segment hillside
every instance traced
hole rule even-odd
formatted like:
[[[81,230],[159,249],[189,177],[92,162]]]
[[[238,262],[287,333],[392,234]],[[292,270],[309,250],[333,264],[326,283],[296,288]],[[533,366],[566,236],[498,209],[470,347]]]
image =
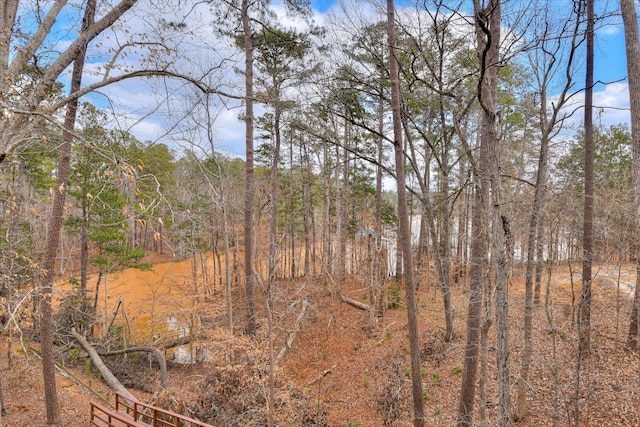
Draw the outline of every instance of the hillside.
[[[366,312],[333,298],[320,282],[286,282],[278,286],[274,324],[276,333],[275,348],[276,355],[301,319],[300,329],[277,371],[276,416],[279,425],[375,426],[388,425],[411,426],[408,345],[405,310],[401,307],[387,310],[373,333],[368,333]],[[211,312],[202,316],[202,329],[197,345],[210,361],[182,367],[171,365],[168,390],[158,394],[158,375],[145,359],[132,357],[110,363],[115,373],[129,373],[123,381],[141,398],[174,409],[200,415],[217,415],[209,421],[214,425],[264,425],[264,404],[267,393],[267,322],[261,320],[256,344],[242,336],[228,334],[219,311],[224,311],[224,295],[217,293],[205,301]],[[619,291],[614,268],[601,269],[594,287],[592,354],[585,362],[580,392],[581,425],[618,426],[640,426],[638,368],[638,356],[623,349],[630,307],[628,283],[633,281],[629,273],[622,276]],[[536,308],[533,363],[531,370],[530,416],[520,426],[555,425],[568,425],[574,406],[576,331],[571,328],[571,281],[568,269],[563,268],[554,273],[551,291],[552,307],[549,318],[543,307]],[[454,289],[457,339],[450,343],[441,341],[443,318],[438,290],[423,283],[419,290],[420,324],[426,417],[428,426],[451,426],[455,421],[460,384],[465,327],[465,293],[460,289]],[[8,370],[6,340],[0,349],[0,368],[5,402],[10,414],[2,419],[2,426],[44,426],[44,407],[39,360],[31,353],[26,357],[19,342],[14,337],[12,350],[13,368]],[[88,425],[88,403],[93,395],[70,379],[59,377],[58,384],[64,426]],[[516,272],[510,286],[511,377],[515,379],[519,366],[522,337],[523,277]],[[89,368],[84,355],[76,351],[71,358],[68,349],[59,359],[88,385],[104,395],[108,394],[105,386]],[[496,415],[495,354],[492,341],[489,352],[487,416],[492,426]],[[366,302],[367,290],[353,277],[342,293],[350,298]],[[238,304],[235,318],[243,317],[242,306]],[[579,281],[575,281],[575,302],[579,293]],[[116,277],[111,283],[112,289],[118,289]],[[37,348],[37,343],[32,340],[27,343]],[[240,288],[236,301],[242,301]]]

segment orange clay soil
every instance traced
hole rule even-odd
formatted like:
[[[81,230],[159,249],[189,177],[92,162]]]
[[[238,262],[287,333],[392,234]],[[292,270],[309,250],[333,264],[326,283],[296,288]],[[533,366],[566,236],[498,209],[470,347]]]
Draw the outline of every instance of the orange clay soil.
[[[320,282],[287,281],[278,285],[275,308],[276,353],[282,348],[289,332],[294,329],[302,305],[294,302],[306,299],[310,304],[301,327],[278,372],[276,414],[280,425],[302,425],[311,418],[328,426],[381,426],[393,417],[397,426],[412,426],[408,343],[406,313],[403,307],[388,309],[371,334],[367,330],[367,316],[364,311],[337,300]],[[617,266],[606,266],[594,271],[592,322],[592,351],[582,369],[579,406],[581,425],[614,426],[640,426],[640,405],[637,355],[624,350],[630,310],[631,284],[635,282],[634,268],[627,265],[618,279]],[[521,426],[569,425],[574,410],[577,334],[572,325],[572,301],[578,305],[581,281],[574,271],[573,288],[568,266],[555,268],[551,283],[550,311],[541,306],[534,308],[534,340],[529,393],[529,416]],[[457,339],[447,344],[441,341],[444,318],[439,290],[424,280],[418,292],[426,426],[450,426],[455,424],[463,359],[467,294],[460,288],[452,289]],[[244,341],[245,351],[214,351],[225,339],[225,296],[220,292],[202,298],[192,306],[203,313],[201,345],[210,345],[213,361],[184,368],[170,368],[168,396],[179,396],[187,402],[197,400],[198,388],[193,385],[232,358],[265,361],[267,323],[264,317],[263,288],[259,286],[260,323],[255,345]],[[5,403],[10,414],[1,419],[1,426],[45,426],[40,361],[31,352],[27,357],[15,336],[12,342],[13,367],[8,370],[7,339],[0,340],[0,371]],[[511,377],[514,384],[519,372],[523,335],[524,276],[517,268],[510,282],[510,311]],[[58,384],[63,426],[88,426],[89,401],[94,396],[74,381],[58,376]],[[495,425],[496,411],[495,326],[491,329],[488,369],[488,425]],[[99,393],[109,398],[109,392],[95,374],[86,370],[84,358],[67,364],[74,373]],[[356,276],[343,287],[343,295],[368,304],[368,291]],[[114,291],[109,301],[118,301],[118,287],[130,289],[133,285],[130,273],[124,272],[109,278],[109,288]],[[244,316],[243,289],[237,288],[235,298],[236,336],[240,334]],[[147,390],[131,390],[142,399],[150,399],[157,388],[157,374],[147,372]],[[158,295],[158,313],[166,314],[166,301],[177,301],[177,296]],[[132,310],[136,304],[129,295],[128,316],[130,320],[140,316]],[[305,413],[291,403],[292,396],[306,402]],[[155,270],[188,268],[188,264],[171,263]],[[255,388],[264,394],[266,378],[256,378]],[[135,285],[149,289],[153,284],[140,282]],[[228,340],[228,348],[241,346]],[[245,348],[254,346],[255,354]],[[547,283],[543,287],[543,303]]]

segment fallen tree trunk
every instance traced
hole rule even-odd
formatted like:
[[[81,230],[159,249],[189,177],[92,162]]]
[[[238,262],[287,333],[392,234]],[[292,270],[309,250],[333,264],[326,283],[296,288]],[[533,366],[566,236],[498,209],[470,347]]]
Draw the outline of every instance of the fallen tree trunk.
[[[109,356],[129,353],[142,352],[146,352],[151,354],[156,360],[159,366],[160,370],[160,376],[161,388],[164,389],[167,387],[167,365],[166,360],[164,356],[160,350],[154,347],[132,347],[130,348],[106,352],[97,352],[101,356]]]
[[[97,352],[85,338],[76,332],[75,328],[71,328],[71,333],[73,336],[88,354],[93,364],[99,371],[104,380],[111,389],[118,392],[131,399],[137,400],[133,394],[127,389],[120,382],[113,374],[107,366],[106,366]]]
[[[370,306],[369,305],[349,298],[344,296],[341,296],[342,301],[351,305],[357,308],[361,309],[365,311],[369,311],[370,310]]]
[[[289,334],[285,344],[278,354],[275,361],[276,365],[278,365],[289,349],[290,349],[298,331],[299,331],[307,309],[309,305],[309,301],[304,300],[302,304],[302,308],[300,313],[296,321],[295,327]]]
[[[162,339],[157,341],[156,344],[159,344],[160,347],[166,350],[185,345],[190,344],[196,340],[200,340],[204,338],[204,336],[200,334],[196,335],[188,335],[181,337],[172,338],[166,341]]]
[[[324,378],[327,375],[331,373],[333,369],[334,369],[338,366],[334,365],[330,368],[325,370],[319,375],[315,378],[304,385],[304,388],[308,387],[318,382]]]

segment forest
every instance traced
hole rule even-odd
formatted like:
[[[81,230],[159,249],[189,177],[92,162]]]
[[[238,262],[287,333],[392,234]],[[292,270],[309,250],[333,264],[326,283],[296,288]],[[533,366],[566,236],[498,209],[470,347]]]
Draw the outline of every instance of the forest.
[[[90,415],[90,399],[113,409],[113,391],[215,426],[533,426],[640,425],[640,311],[640,41],[635,1],[535,0],[308,1],[304,0],[2,0],[0,18],[0,425],[102,425]],[[625,35],[623,79],[607,81],[597,39],[616,32]],[[607,106],[597,89],[623,86],[628,106]],[[616,122],[602,118],[615,109],[624,112]]]

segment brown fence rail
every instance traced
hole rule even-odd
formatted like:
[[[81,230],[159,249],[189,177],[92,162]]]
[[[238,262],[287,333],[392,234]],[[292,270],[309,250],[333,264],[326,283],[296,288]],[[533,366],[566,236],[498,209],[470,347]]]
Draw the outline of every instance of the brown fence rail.
[[[92,424],[98,427],[210,427],[214,427],[209,424],[160,408],[132,399],[117,392],[115,394],[115,410],[111,410],[95,402],[91,402],[91,420]]]
[[[146,424],[155,427],[212,427],[211,425],[185,416],[131,399],[116,392],[116,399],[115,403],[116,411],[122,412],[127,414],[137,421],[141,421]]]
[[[91,402],[91,411],[90,420],[92,425],[99,427],[148,427],[148,424],[144,424],[136,421],[129,415],[127,413],[115,411],[107,408],[99,403]]]

